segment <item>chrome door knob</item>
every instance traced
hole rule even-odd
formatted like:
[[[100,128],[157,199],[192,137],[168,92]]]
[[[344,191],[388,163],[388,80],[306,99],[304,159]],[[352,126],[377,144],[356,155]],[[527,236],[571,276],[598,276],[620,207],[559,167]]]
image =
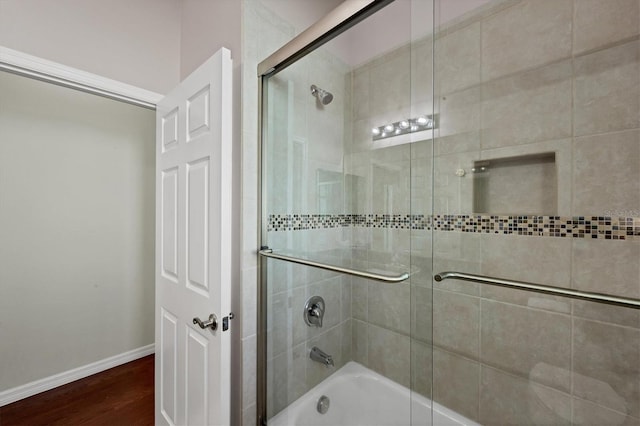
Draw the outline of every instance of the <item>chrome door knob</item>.
[[[201,329],[211,328],[214,332],[217,328],[217,318],[215,314],[211,314],[208,319],[208,320],[204,322],[197,317],[193,318],[193,324],[197,324]]]

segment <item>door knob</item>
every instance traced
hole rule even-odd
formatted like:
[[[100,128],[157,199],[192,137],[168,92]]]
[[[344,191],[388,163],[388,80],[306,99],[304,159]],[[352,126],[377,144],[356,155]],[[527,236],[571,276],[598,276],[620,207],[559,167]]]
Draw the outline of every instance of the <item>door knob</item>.
[[[199,327],[203,329],[210,328],[215,331],[217,328],[217,318],[215,314],[211,314],[208,319],[208,320],[204,322],[197,317],[193,318],[193,324],[197,324]]]

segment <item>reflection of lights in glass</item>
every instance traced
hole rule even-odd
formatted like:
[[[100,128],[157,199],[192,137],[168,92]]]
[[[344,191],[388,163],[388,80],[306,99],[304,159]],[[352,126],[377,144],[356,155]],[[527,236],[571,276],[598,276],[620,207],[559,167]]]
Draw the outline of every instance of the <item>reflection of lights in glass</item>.
[[[420,125],[424,125],[428,123],[428,119],[424,116],[421,116],[417,118],[416,122]]]
[[[372,128],[372,134],[375,136],[380,135],[381,132],[380,132],[379,128]]]
[[[398,128],[396,128],[395,133],[397,135],[401,133],[402,131],[402,129]]]
[[[386,124],[384,128],[385,132],[392,132],[395,128],[396,127],[392,124]]]
[[[410,126],[408,121],[406,120],[404,120],[399,123],[399,127],[402,129],[406,129]]]
[[[416,125],[412,125],[411,127],[411,131],[415,132],[416,131],[418,130],[418,126]]]

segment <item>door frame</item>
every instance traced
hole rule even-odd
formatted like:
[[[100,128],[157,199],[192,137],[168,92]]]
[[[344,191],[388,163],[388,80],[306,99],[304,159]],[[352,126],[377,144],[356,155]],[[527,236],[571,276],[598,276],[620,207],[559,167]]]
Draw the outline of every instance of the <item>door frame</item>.
[[[0,72],[6,72],[75,90],[127,103],[152,110],[156,110],[156,104],[165,96],[148,90],[71,67],[63,64],[48,60],[0,45]],[[37,394],[72,382],[143,357],[155,353],[155,341],[154,343],[84,365],[0,392],[0,407]]]
[[[0,70],[47,82],[69,88],[105,97],[150,109],[155,110],[157,103],[165,96],[148,90],[71,67],[35,56],[0,45]]]

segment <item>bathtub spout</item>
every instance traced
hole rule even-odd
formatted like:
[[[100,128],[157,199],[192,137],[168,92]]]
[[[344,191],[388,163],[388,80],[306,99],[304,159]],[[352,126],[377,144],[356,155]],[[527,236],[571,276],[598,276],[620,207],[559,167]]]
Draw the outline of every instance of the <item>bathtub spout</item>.
[[[314,346],[310,352],[310,358],[314,361],[318,362],[324,365],[328,368],[330,366],[334,366],[334,362],[332,356],[327,354],[318,348]]]

